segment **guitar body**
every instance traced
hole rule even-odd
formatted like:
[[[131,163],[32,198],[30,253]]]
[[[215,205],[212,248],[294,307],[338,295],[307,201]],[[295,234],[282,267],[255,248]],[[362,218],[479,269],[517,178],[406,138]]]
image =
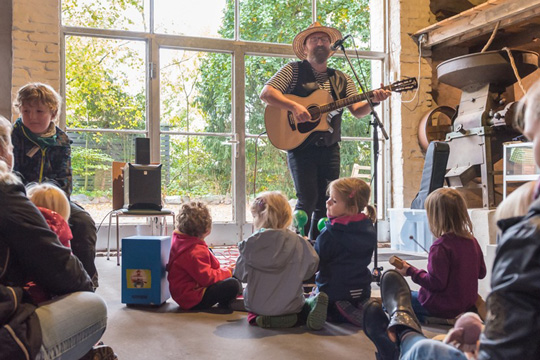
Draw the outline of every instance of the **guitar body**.
[[[301,146],[308,138],[312,133],[329,131],[331,127],[327,119],[329,113],[361,101],[374,97],[373,90],[363,94],[354,95],[334,101],[331,94],[324,90],[318,89],[306,97],[302,97],[290,94],[284,94],[285,97],[306,107],[311,115],[311,120],[303,123],[299,123],[291,112],[274,106],[268,105],[265,111],[265,125],[268,137],[271,143],[277,148],[283,150],[292,150]],[[418,85],[415,78],[408,78],[383,87],[380,89],[399,93],[411,90],[416,89]]]
[[[294,116],[290,111],[269,105],[265,109],[265,125],[268,137],[271,143],[277,148],[283,150],[292,150],[300,146],[312,133],[328,131],[331,127],[327,120],[328,112],[322,114],[319,110],[319,105],[329,103],[333,101],[332,96],[327,91],[319,89],[315,91],[307,97],[302,97],[290,94],[283,95],[293,101],[305,106],[312,115],[312,119],[308,122],[298,123]]]

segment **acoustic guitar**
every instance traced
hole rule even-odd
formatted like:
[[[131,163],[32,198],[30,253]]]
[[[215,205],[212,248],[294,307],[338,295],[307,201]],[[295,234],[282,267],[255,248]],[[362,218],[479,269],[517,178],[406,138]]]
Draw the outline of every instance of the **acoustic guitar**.
[[[302,97],[290,94],[284,94],[285,97],[306,107],[311,116],[311,120],[304,122],[298,122],[293,113],[285,109],[269,105],[266,107],[264,116],[266,131],[271,143],[277,148],[283,150],[292,150],[300,147],[312,133],[319,132],[332,131],[330,126],[328,114],[347,106],[373,97],[373,90],[363,94],[354,95],[334,102],[331,94],[324,90],[318,89],[306,97]],[[382,89],[400,93],[401,92],[412,90],[418,87],[416,78],[408,78],[383,87]]]

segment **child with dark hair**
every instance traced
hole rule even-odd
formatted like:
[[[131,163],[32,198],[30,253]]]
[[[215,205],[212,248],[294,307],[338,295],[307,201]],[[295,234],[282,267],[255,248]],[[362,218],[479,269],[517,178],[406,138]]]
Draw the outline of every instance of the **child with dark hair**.
[[[217,303],[221,306],[227,306],[235,299],[241,288],[241,283],[236,279],[232,277],[232,268],[221,268],[218,260],[213,254],[204,240],[211,233],[212,219],[207,207],[202,202],[190,202],[182,205],[177,218],[177,228],[172,235],[172,244],[169,261],[167,266],[169,286],[172,297],[183,309],[197,310],[210,308]]]

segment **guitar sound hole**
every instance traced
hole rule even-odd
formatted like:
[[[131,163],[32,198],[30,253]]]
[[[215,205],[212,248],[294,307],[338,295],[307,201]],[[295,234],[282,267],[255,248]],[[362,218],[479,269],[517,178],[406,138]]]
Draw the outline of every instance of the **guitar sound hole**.
[[[319,107],[317,106],[312,107],[308,108],[308,110],[311,115],[311,120],[318,120],[321,116],[321,112]]]

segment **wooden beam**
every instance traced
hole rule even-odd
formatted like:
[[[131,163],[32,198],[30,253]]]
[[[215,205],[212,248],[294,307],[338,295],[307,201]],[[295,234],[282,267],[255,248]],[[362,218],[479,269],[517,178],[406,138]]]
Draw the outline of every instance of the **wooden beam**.
[[[527,21],[527,20],[540,17],[540,0],[488,0],[487,2],[465,11],[459,14],[420,30],[413,34],[412,36],[417,42],[421,35],[426,35],[425,41],[423,47],[429,49],[436,45],[440,45],[441,47],[454,45],[492,32],[498,22],[500,22],[499,29],[503,29],[510,26]]]

